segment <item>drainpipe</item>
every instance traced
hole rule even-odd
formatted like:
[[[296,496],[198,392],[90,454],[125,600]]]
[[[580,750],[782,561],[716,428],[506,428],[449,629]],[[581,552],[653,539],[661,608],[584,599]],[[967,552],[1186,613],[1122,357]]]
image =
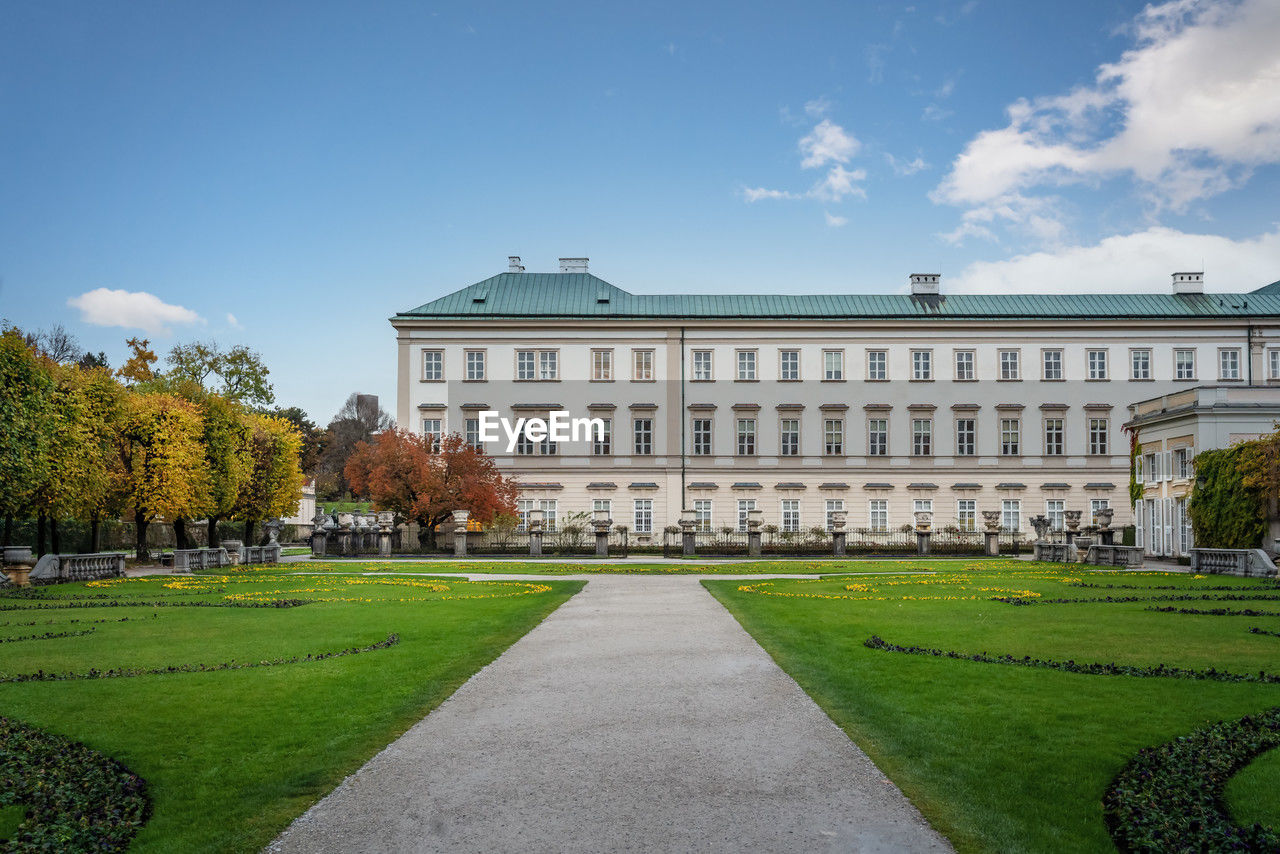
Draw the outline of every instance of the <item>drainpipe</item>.
[[[1246,327],[1246,350],[1247,372],[1247,386],[1253,386],[1252,358],[1252,340],[1254,336],[1254,330],[1251,324]]]
[[[680,329],[680,402],[681,446],[681,496],[679,509],[682,514],[686,504],[686,439],[687,423],[685,394],[686,390],[685,381],[685,329],[683,325]]]

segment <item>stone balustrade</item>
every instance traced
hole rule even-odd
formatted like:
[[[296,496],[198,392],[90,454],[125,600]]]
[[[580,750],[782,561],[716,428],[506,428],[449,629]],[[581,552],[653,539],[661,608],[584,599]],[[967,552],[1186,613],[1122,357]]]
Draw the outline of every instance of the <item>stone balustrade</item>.
[[[126,552],[104,552],[100,553],[78,554],[44,555],[36,564],[30,575],[30,581],[37,583],[46,583],[94,580],[124,576]]]
[[[1191,567],[1194,572],[1212,574],[1227,574],[1248,577],[1277,577],[1277,567],[1267,554],[1260,549],[1217,549],[1196,547],[1190,550]]]
[[[188,571],[195,569],[228,567],[232,565],[232,560],[225,548],[198,548],[196,549],[181,549],[172,551],[173,561],[173,568],[175,572]]]
[[[1141,547],[1106,544],[1090,544],[1086,555],[1084,563],[1102,566],[1139,567],[1143,565],[1143,551]]]

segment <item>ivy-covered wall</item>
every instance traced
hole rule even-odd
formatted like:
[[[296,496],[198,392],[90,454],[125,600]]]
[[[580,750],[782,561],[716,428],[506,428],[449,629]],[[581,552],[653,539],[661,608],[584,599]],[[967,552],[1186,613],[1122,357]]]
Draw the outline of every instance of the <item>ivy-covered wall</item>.
[[[1228,448],[1203,452],[1194,458],[1196,481],[1188,506],[1193,526],[1196,545],[1211,548],[1258,548],[1266,532],[1266,505],[1262,488],[1246,485],[1244,462],[1249,453],[1248,442]]]

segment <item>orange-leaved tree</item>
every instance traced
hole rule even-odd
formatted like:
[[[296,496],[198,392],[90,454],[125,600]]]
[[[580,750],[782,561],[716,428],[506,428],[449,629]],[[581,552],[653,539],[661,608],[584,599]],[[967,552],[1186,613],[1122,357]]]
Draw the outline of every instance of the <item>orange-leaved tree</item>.
[[[406,430],[390,429],[379,434],[370,442],[360,442],[344,467],[344,475],[354,491],[370,499],[377,508],[394,511],[417,522],[428,534],[428,540],[434,545],[436,528],[449,518],[454,510],[465,509],[479,523],[488,523],[495,515],[514,513],[518,485],[498,471],[491,457],[466,443],[460,434],[448,434],[438,441],[430,434],[419,435]]]

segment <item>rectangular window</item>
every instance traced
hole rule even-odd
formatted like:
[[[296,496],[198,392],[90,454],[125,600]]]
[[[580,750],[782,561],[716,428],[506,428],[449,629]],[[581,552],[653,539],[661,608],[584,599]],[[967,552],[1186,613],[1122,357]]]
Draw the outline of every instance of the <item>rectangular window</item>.
[[[887,380],[887,351],[881,350],[871,350],[867,352],[867,379],[873,381],[883,381]]]
[[[1050,456],[1056,456],[1065,454],[1064,431],[1064,421],[1060,418],[1047,418],[1044,422],[1044,454]]]
[[[844,352],[840,350],[823,350],[824,370],[824,380],[831,381],[844,381]]]
[[[556,531],[557,521],[557,499],[543,499],[539,501],[539,509],[541,509],[543,514],[543,529],[550,532]]]
[[[932,452],[932,419],[912,419],[912,453],[916,456],[929,456]]]
[[[1020,380],[1019,350],[1000,350],[999,355],[1000,373],[999,378],[1005,381]]]
[[[780,353],[780,373],[779,378],[783,381],[798,381],[800,378],[800,362],[798,350],[782,350]]]
[[[1087,351],[1087,363],[1088,371],[1087,375],[1089,380],[1108,380],[1107,351],[1095,349]]]
[[[635,418],[633,424],[634,454],[639,455],[651,455],[653,451],[653,420],[649,418]]]
[[[1273,349],[1268,351],[1268,377],[1273,380],[1280,379],[1280,350]]]
[[[800,531],[800,501],[797,499],[781,499],[781,531],[791,533]]]
[[[955,379],[959,381],[971,381],[975,379],[975,353],[972,351],[962,351],[955,351]]]
[[[956,419],[956,455],[961,456],[971,456],[976,454],[976,419]]]
[[[825,524],[827,532],[834,530],[834,523],[833,514],[837,512],[844,512],[844,501],[841,499],[827,499],[825,502]]]
[[[528,435],[526,431],[522,430],[518,433],[514,452],[518,455],[533,455],[535,452],[535,445],[532,439]]]
[[[1219,351],[1220,371],[1220,380],[1231,381],[1239,380],[1241,376],[1240,365],[1240,350],[1236,349],[1223,349]]]
[[[528,531],[529,516],[529,512],[535,508],[535,501],[532,499],[517,499],[518,530],[523,531]]]
[[[799,452],[799,419],[782,419],[780,423],[780,456],[797,456]]]
[[[1147,380],[1151,379],[1151,351],[1147,349],[1136,349],[1131,351],[1131,379],[1136,380]]]
[[[539,379],[546,381],[553,381],[558,379],[558,351],[539,351]]]
[[[1001,419],[1001,455],[1008,456],[1020,456],[1020,419]]]
[[[654,381],[654,350],[633,350],[633,380],[644,382]]]
[[[422,435],[431,437],[431,448],[432,452],[438,453],[440,449],[440,442],[442,430],[442,420],[437,418],[422,419]]]
[[[613,381],[613,350],[592,350],[592,377],[593,381],[608,382]]]
[[[1192,475],[1192,452],[1190,448],[1185,447],[1175,449],[1173,458],[1174,464],[1174,478],[1184,480],[1190,479]]]
[[[736,440],[737,456],[751,456],[756,454],[756,420],[748,418],[737,419]]]
[[[467,445],[477,450],[481,449],[480,433],[479,422],[479,418],[465,418],[464,423],[465,441]]]
[[[712,419],[706,418],[694,418],[692,422],[692,455],[710,455],[712,451]]]
[[[1109,499],[1099,499],[1095,498],[1090,500],[1090,504],[1089,525],[1097,525],[1097,511],[1110,508]]]
[[[976,522],[977,516],[976,499],[957,499],[957,519],[959,530],[971,532],[976,530]]]
[[[708,499],[697,499],[693,501],[695,529],[701,532],[710,532],[712,529],[712,500]]]
[[[869,419],[868,424],[868,455],[875,456],[887,456],[888,438],[887,419]]]
[[[634,499],[633,503],[634,509],[634,522],[633,529],[635,533],[640,534],[652,533],[653,527],[653,499]]]
[[[594,498],[593,501],[593,514],[603,512],[607,519],[612,520],[611,499]]]
[[[932,351],[926,350],[911,350],[912,370],[912,379],[916,381],[932,381]]]
[[[695,381],[712,381],[713,377],[712,367],[713,351],[707,350],[693,351],[692,371],[693,369],[692,379]]]
[[[484,381],[486,378],[486,355],[485,351],[479,350],[471,350],[466,352],[466,379],[469,381]]]
[[[425,350],[422,352],[423,360],[422,379],[425,381],[443,381],[443,351],[437,350]]]
[[[824,419],[824,453],[829,456],[838,456],[844,454],[844,419]]]
[[[755,381],[757,378],[757,353],[753,350],[741,350],[737,352],[737,379],[740,381]]]
[[[932,513],[932,499],[913,499],[913,513],[918,512],[927,512]]]
[[[756,499],[737,499],[737,531],[744,532],[748,530],[748,520],[750,511],[756,510]]]
[[[1046,501],[1046,516],[1049,522],[1051,530],[1056,531],[1062,531],[1065,527],[1065,500],[1061,499],[1050,499]]]
[[[1001,505],[1002,518],[1001,521],[1003,530],[1010,532],[1016,532],[1021,530],[1020,499],[1003,499]]]
[[[1145,457],[1146,464],[1145,466],[1146,482],[1153,483],[1157,483],[1162,480],[1159,462],[1162,456],[1158,453],[1154,454],[1147,454]]]
[[[535,351],[529,350],[521,350],[516,352],[516,378],[519,380],[525,380],[529,381],[536,380],[536,355]]]
[[[1195,380],[1195,351],[1191,349],[1180,349],[1175,351],[1175,378],[1179,380]]]
[[[1060,350],[1045,350],[1043,353],[1043,379],[1047,381],[1055,381],[1063,379],[1063,352]]]
[[[869,527],[873,531],[880,532],[884,532],[888,531],[888,513],[887,500],[883,499],[873,499],[869,501],[868,514]]]
[[[539,444],[539,452],[543,455],[556,455],[558,452],[558,444],[552,440],[549,433]]]
[[[592,432],[593,438],[593,454],[599,456],[604,456],[611,455],[612,451],[612,418],[601,418],[602,430]]]
[[[1088,430],[1089,442],[1089,455],[1107,455],[1109,451],[1109,420],[1104,418],[1090,418]]]

